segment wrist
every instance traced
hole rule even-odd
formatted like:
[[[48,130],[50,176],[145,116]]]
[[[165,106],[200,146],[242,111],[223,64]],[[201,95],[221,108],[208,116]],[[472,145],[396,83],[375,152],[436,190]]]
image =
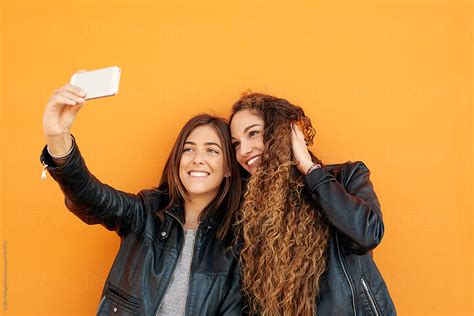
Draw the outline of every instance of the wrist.
[[[304,175],[306,175],[309,168],[313,166],[313,163],[310,159],[309,161],[301,162],[298,166],[299,171]]]
[[[313,170],[318,169],[322,167],[319,163],[311,163],[313,164],[309,167],[308,168],[305,174],[306,175],[310,174]]]
[[[54,158],[57,159],[65,157],[72,151],[73,145],[73,140],[72,135],[68,133],[69,134],[50,136],[46,136],[47,148],[48,153]]]

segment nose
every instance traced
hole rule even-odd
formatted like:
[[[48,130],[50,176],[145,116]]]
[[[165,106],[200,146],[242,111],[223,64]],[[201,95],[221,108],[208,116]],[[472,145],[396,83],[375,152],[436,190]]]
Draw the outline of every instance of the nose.
[[[200,151],[196,151],[194,157],[193,155],[193,159],[192,163],[197,165],[201,165],[204,164],[204,154]]]
[[[251,142],[245,141],[241,141],[240,146],[240,154],[241,156],[245,156],[249,155],[252,151],[252,146]]]

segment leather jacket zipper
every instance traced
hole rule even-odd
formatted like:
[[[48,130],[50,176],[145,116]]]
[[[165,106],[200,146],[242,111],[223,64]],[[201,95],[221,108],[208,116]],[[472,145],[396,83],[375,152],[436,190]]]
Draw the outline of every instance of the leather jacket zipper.
[[[191,281],[193,265],[195,251],[196,243],[197,238],[198,240],[200,226],[201,226],[199,221],[196,231],[196,233],[195,238],[193,244],[193,248],[191,263],[188,278],[188,284],[186,298],[185,315],[187,315],[188,306],[189,302],[188,298],[189,296],[189,288]]]
[[[169,286],[174,279],[174,272],[179,261],[180,261],[182,255],[183,245],[184,247],[183,243],[181,246],[181,250],[178,258],[175,262],[171,274],[172,272],[172,276],[171,278],[168,282],[166,286],[165,292],[163,294],[159,305],[154,314],[156,316],[157,316],[163,302],[165,296],[169,288]],[[184,227],[180,220],[172,214],[166,211],[166,213],[172,217],[177,220],[181,227],[183,232],[183,238],[184,236]]]
[[[380,315],[376,307],[375,302],[375,301],[369,288],[367,283],[363,277],[362,276],[361,281],[362,283],[365,291],[369,300],[371,306],[376,316],[378,316]]]
[[[336,237],[336,243],[338,254],[339,259],[345,276],[350,286],[351,291],[352,303],[352,304],[354,315],[355,316],[357,315],[356,309],[355,300],[354,286],[348,273],[346,269],[345,264],[342,258],[340,247],[338,239],[338,235],[337,232],[334,232],[334,233]]]
[[[48,166],[44,161],[42,161],[43,167],[42,166],[41,180],[46,180],[47,178],[47,174],[46,170]]]
[[[183,245],[182,245],[181,249],[180,254],[174,265],[172,272],[173,276],[171,280],[171,281],[168,282],[165,292],[163,295],[159,305],[155,313],[155,316],[157,316],[163,302],[163,300],[168,290],[169,286],[174,278],[174,272],[178,263],[180,260],[182,255]],[[186,316],[186,312],[188,303],[189,289],[189,285],[191,277],[191,271],[193,264],[194,254],[194,250],[199,231],[200,225],[198,224],[194,241],[193,248],[193,253],[191,261],[191,265],[189,274],[188,285],[188,290],[186,298],[185,314]],[[171,216],[179,222],[183,231],[183,237],[185,233],[184,225],[183,227],[183,225],[179,219],[172,214],[168,212],[166,212],[167,214]]]

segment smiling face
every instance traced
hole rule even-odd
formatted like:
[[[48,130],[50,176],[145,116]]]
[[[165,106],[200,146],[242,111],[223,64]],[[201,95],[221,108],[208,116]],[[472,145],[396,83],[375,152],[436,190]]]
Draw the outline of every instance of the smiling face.
[[[263,135],[264,129],[264,121],[262,116],[256,111],[245,109],[234,114],[230,126],[232,139],[232,143],[235,149],[236,158],[240,165],[246,170],[251,173],[253,172],[260,162],[264,149]]]
[[[179,167],[179,176],[180,180],[187,192],[187,198],[203,198],[211,200],[217,195],[221,184],[226,174],[222,143],[214,127],[207,125],[202,125],[195,128],[186,139],[184,145]]]

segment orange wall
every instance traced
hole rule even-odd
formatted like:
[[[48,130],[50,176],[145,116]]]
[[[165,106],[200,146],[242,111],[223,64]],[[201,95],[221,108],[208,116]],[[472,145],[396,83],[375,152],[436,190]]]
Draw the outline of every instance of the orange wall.
[[[132,1],[22,1],[0,3],[0,64],[1,188],[2,293],[7,295],[8,315],[89,315],[95,312],[102,287],[119,245],[119,238],[101,226],[87,226],[65,209],[62,194],[53,180],[41,181],[39,155],[44,144],[41,121],[43,108],[52,92],[67,82],[74,71],[117,65],[123,70],[120,91],[115,97],[87,102],[79,116],[73,130],[90,169],[102,181],[124,191],[133,192],[156,184],[170,147],[183,123],[194,114],[205,111],[227,116],[232,102],[247,88],[284,97],[304,107],[316,126],[317,139],[313,149],[327,163],[364,160],[372,172],[372,178],[383,208],[386,226],[385,240],[375,253],[375,258],[389,286],[400,315],[473,315],[473,162],[472,158],[473,18],[471,2],[403,1],[375,5],[366,2],[330,1],[233,1],[223,5],[223,1],[160,2],[136,4]],[[6,262],[7,292],[4,285]]]

